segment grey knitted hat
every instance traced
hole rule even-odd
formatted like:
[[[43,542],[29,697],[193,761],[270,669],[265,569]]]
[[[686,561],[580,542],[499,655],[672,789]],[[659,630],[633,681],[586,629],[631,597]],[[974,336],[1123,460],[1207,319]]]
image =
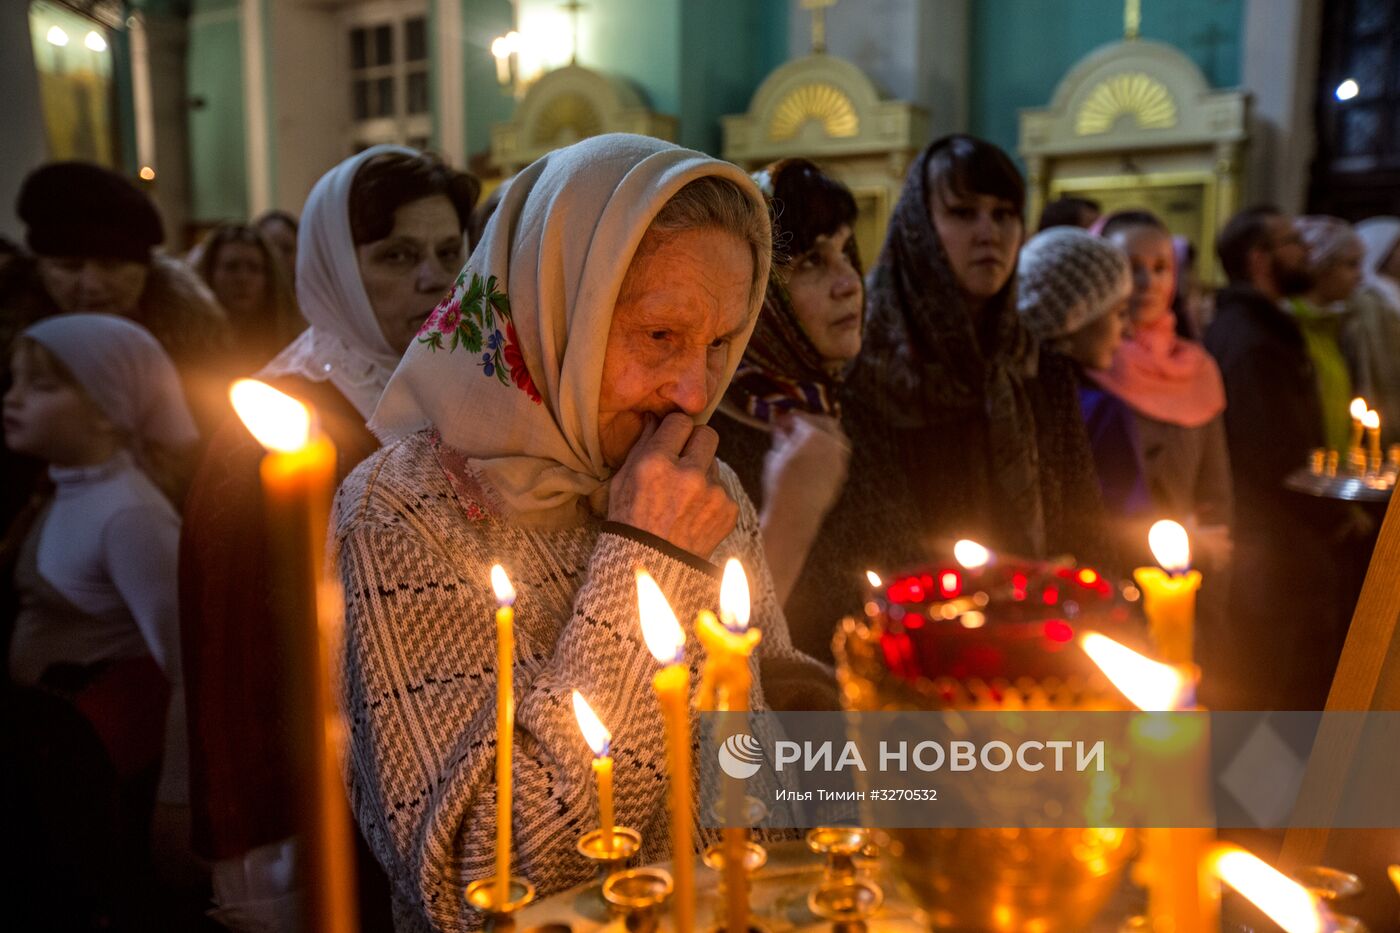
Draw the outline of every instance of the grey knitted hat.
[[[1130,266],[1124,253],[1111,243],[1077,228],[1056,226],[1037,234],[1027,242],[1020,253],[1018,269],[1018,310],[1026,326],[1036,338],[1046,341],[1074,333],[1106,314],[1132,290]]]

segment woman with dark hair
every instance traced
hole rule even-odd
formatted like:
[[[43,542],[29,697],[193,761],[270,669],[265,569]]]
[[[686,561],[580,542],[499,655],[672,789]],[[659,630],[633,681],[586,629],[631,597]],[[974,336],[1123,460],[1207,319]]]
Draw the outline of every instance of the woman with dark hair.
[[[258,468],[264,451],[239,422],[231,418],[216,436],[202,464],[187,503],[180,562],[181,616],[192,745],[191,770],[196,850],[214,863],[214,891],[219,921],[235,929],[292,928],[297,899],[288,879],[295,849],[297,773],[286,733],[286,703],[280,665],[286,636],[275,623]],[[379,446],[365,426],[397,362],[452,281],[464,258],[464,231],[479,188],[473,177],[452,170],[431,154],[380,145],[348,159],[320,178],[308,199],[299,235],[297,298],[310,326],[256,375],[314,407],[338,451],[337,474],[342,477]],[[383,913],[387,896],[370,905]]]
[[[711,422],[720,435],[719,458],[732,467],[760,513],[763,541],[779,602],[786,602],[802,572],[817,531],[844,487],[851,446],[841,426],[839,397],[844,370],[859,351],[863,316],[863,284],[853,228],[857,208],[849,189],[805,159],[787,159],[753,175],[771,208],[776,259],[770,274],[762,311],[735,376]],[[829,653],[830,620],[823,620],[812,644],[805,644],[806,625],[787,612],[797,645],[820,657]]]
[[[233,371],[242,376],[264,364],[304,327],[292,291],[290,273],[280,254],[256,225],[226,223],[218,225],[200,245],[196,270],[215,295],[228,317],[233,334]]]
[[[1024,182],[1008,156],[996,146],[968,135],[951,135],[934,142],[915,160],[894,210],[885,245],[869,281],[865,343],[850,379],[850,397],[859,400],[861,418],[872,420],[876,456],[905,476],[913,502],[903,503],[878,489],[875,500],[891,522],[904,510],[916,517],[924,546],[941,548],[961,537],[973,538],[991,547],[1035,557],[1067,553],[1092,562],[1110,558],[1092,460],[1079,412],[1074,364],[1058,353],[1042,353],[1020,318],[1014,301],[1017,257],[1023,238]]]
[[[252,223],[265,237],[282,259],[284,267],[293,279],[296,266],[298,226],[296,218],[287,211],[274,209],[263,213]]]

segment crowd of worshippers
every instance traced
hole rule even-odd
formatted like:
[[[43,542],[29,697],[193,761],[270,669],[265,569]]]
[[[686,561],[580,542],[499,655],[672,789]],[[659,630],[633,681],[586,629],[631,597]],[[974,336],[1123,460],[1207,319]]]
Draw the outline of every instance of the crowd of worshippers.
[[[375,146],[328,169],[301,212],[219,225],[181,259],[146,194],[120,174],[85,163],[50,163],[27,176],[16,206],[26,237],[0,257],[4,400],[3,511],[5,835],[17,929],[297,929],[297,772],[288,748],[287,679],[258,473],[263,450],[228,409],[228,381],[252,375],[310,404],[337,449],[339,489],[328,533],[347,615],[337,694],[350,729],[345,778],[358,829],[362,929],[462,929],[479,924],[460,896],[466,881],[492,874],[495,648],[488,566],[504,563],[516,587],[515,865],[546,895],[591,876],[573,841],[596,819],[569,695],[577,687],[613,731],[618,822],[642,831],[645,861],[666,858],[664,749],[635,607],[634,568],[647,567],[684,620],[717,603],[717,563],[737,555],[749,572],[760,631],[753,708],[835,709],[832,630],[865,601],[865,573],[927,562],[959,537],[1028,558],[1067,555],[1117,574],[1146,561],[1146,528],[1160,517],[1184,522],[1205,577],[1199,645],[1207,701],[1216,708],[1321,709],[1378,525],[1374,512],[1288,493],[1283,480],[1319,447],[1346,448],[1351,397],[1362,394],[1392,432],[1400,422],[1400,218],[1346,222],[1253,207],[1228,220],[1215,241],[1228,285],[1210,293],[1206,258],[1145,209],[1108,213],[1073,197],[1049,205],[1037,233],[1025,227],[1025,179],[1001,148],[965,134],[935,140],[913,162],[878,256],[859,255],[856,200],[841,181],[806,159],[783,159],[756,173],[650,138],[610,134],[550,153],[479,201],[481,184],[423,151]]]

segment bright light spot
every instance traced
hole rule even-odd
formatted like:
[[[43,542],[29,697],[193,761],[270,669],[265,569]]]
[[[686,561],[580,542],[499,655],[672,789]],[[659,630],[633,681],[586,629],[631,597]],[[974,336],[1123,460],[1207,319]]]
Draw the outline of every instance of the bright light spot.
[[[645,570],[637,569],[636,576],[640,621],[644,638],[649,650],[659,663],[668,665],[679,662],[682,657],[685,635],[671,607],[653,578]]]
[[[871,587],[878,589],[882,586],[882,579],[877,573],[872,570],[866,570],[866,577]]]
[[[720,612],[721,620],[726,627],[734,631],[741,631],[747,628],[750,619],[751,607],[750,590],[746,575],[740,562],[735,558],[730,557],[725,565],[720,594]]]
[[[1098,575],[1093,569],[1086,568],[1079,571],[1078,575],[1078,579],[1081,584],[1087,587],[1095,586],[1099,581]]]
[[[943,596],[948,597],[956,596],[960,592],[961,586],[961,581],[959,576],[956,572],[950,571],[946,571],[941,574],[939,582],[940,591]]]
[[[1379,428],[1380,424],[1380,417],[1378,412],[1374,410],[1368,410],[1361,419],[1364,427],[1369,430],[1374,430]]]
[[[1188,690],[1187,680],[1176,668],[1153,660],[1100,633],[1090,632],[1081,637],[1080,644],[1083,649],[1119,691],[1140,710],[1151,712],[1176,710],[1181,705]]]
[[[1350,416],[1355,420],[1362,420],[1369,409],[1369,407],[1364,398],[1358,397],[1352,400],[1349,407]]]
[[[157,175],[151,166],[143,166],[138,173],[140,178],[145,181],[153,181]]]
[[[1052,620],[1045,623],[1044,628],[1044,633],[1047,638],[1053,641],[1062,643],[1070,641],[1073,637],[1074,632],[1071,626],[1063,620]]]
[[[53,45],[61,47],[66,46],[69,42],[69,37],[65,31],[58,25],[54,25],[48,31],[46,35],[47,41]]]
[[[1190,567],[1190,552],[1189,539],[1183,526],[1172,520],[1163,520],[1155,523],[1149,530],[1149,546],[1158,563],[1167,571],[1174,574],[1181,573]]]
[[[954,544],[954,557],[965,569],[974,570],[982,568],[989,562],[991,555],[989,550],[976,542],[966,539],[961,539]]]
[[[265,448],[285,453],[292,453],[304,447],[310,437],[311,413],[307,407],[295,399],[258,380],[240,379],[231,385],[229,395],[233,408],[246,427]]]
[[[516,592],[501,564],[493,564],[490,573],[493,590],[500,605],[505,606],[513,605],[516,596]]]
[[[986,622],[986,617],[981,611],[970,611],[963,614],[960,619],[960,623],[964,628],[971,629],[981,628]]]
[[[1234,846],[1220,846],[1210,856],[1211,870],[1219,877],[1252,903],[1288,933],[1321,933],[1325,928],[1319,907],[1311,894],[1301,885],[1287,877],[1253,854]]]
[[[573,706],[577,721],[586,741],[596,756],[603,756],[607,754],[611,738],[611,734],[579,691],[575,689],[572,693]]]
[[[1348,78],[1339,84],[1335,91],[1336,98],[1340,101],[1346,101],[1355,98],[1359,93],[1359,86],[1355,80]]]
[[[521,44],[521,35],[515,31],[511,31],[493,40],[490,48],[493,56],[498,59],[503,59],[520,50]]]
[[[94,52],[103,52],[107,50],[107,43],[105,39],[95,31],[90,31],[85,35],[84,45],[90,50]]]

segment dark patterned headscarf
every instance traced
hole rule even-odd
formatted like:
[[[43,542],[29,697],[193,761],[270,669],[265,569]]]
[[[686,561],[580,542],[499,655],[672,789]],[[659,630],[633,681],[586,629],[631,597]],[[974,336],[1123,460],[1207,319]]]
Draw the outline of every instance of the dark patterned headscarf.
[[[1018,545],[1033,554],[1044,553],[1045,527],[1034,416],[1024,383],[1035,375],[1037,347],[1016,311],[1014,275],[976,321],[964,301],[931,216],[930,163],[952,163],[941,184],[982,194],[981,179],[1009,173],[1020,181],[1004,153],[987,143],[960,134],[935,141],[913,163],[893,213],[884,246],[868,282],[866,338],[852,378],[854,392],[889,426],[904,429],[938,429],[942,424],[980,415],[988,424],[990,462],[986,464],[998,495],[1018,514],[1027,539]]]
[[[794,411],[840,417],[839,392],[842,376],[831,374],[797,317],[783,281],[787,265],[813,247],[817,237],[834,233],[841,225],[854,223],[856,203],[846,187],[805,159],[786,159],[774,163],[752,176],[769,203],[773,215],[775,258],[760,315],[740,365],[726,394],[726,402],[757,421],[772,423],[780,416]],[[861,268],[851,240],[852,258],[859,275]]]

